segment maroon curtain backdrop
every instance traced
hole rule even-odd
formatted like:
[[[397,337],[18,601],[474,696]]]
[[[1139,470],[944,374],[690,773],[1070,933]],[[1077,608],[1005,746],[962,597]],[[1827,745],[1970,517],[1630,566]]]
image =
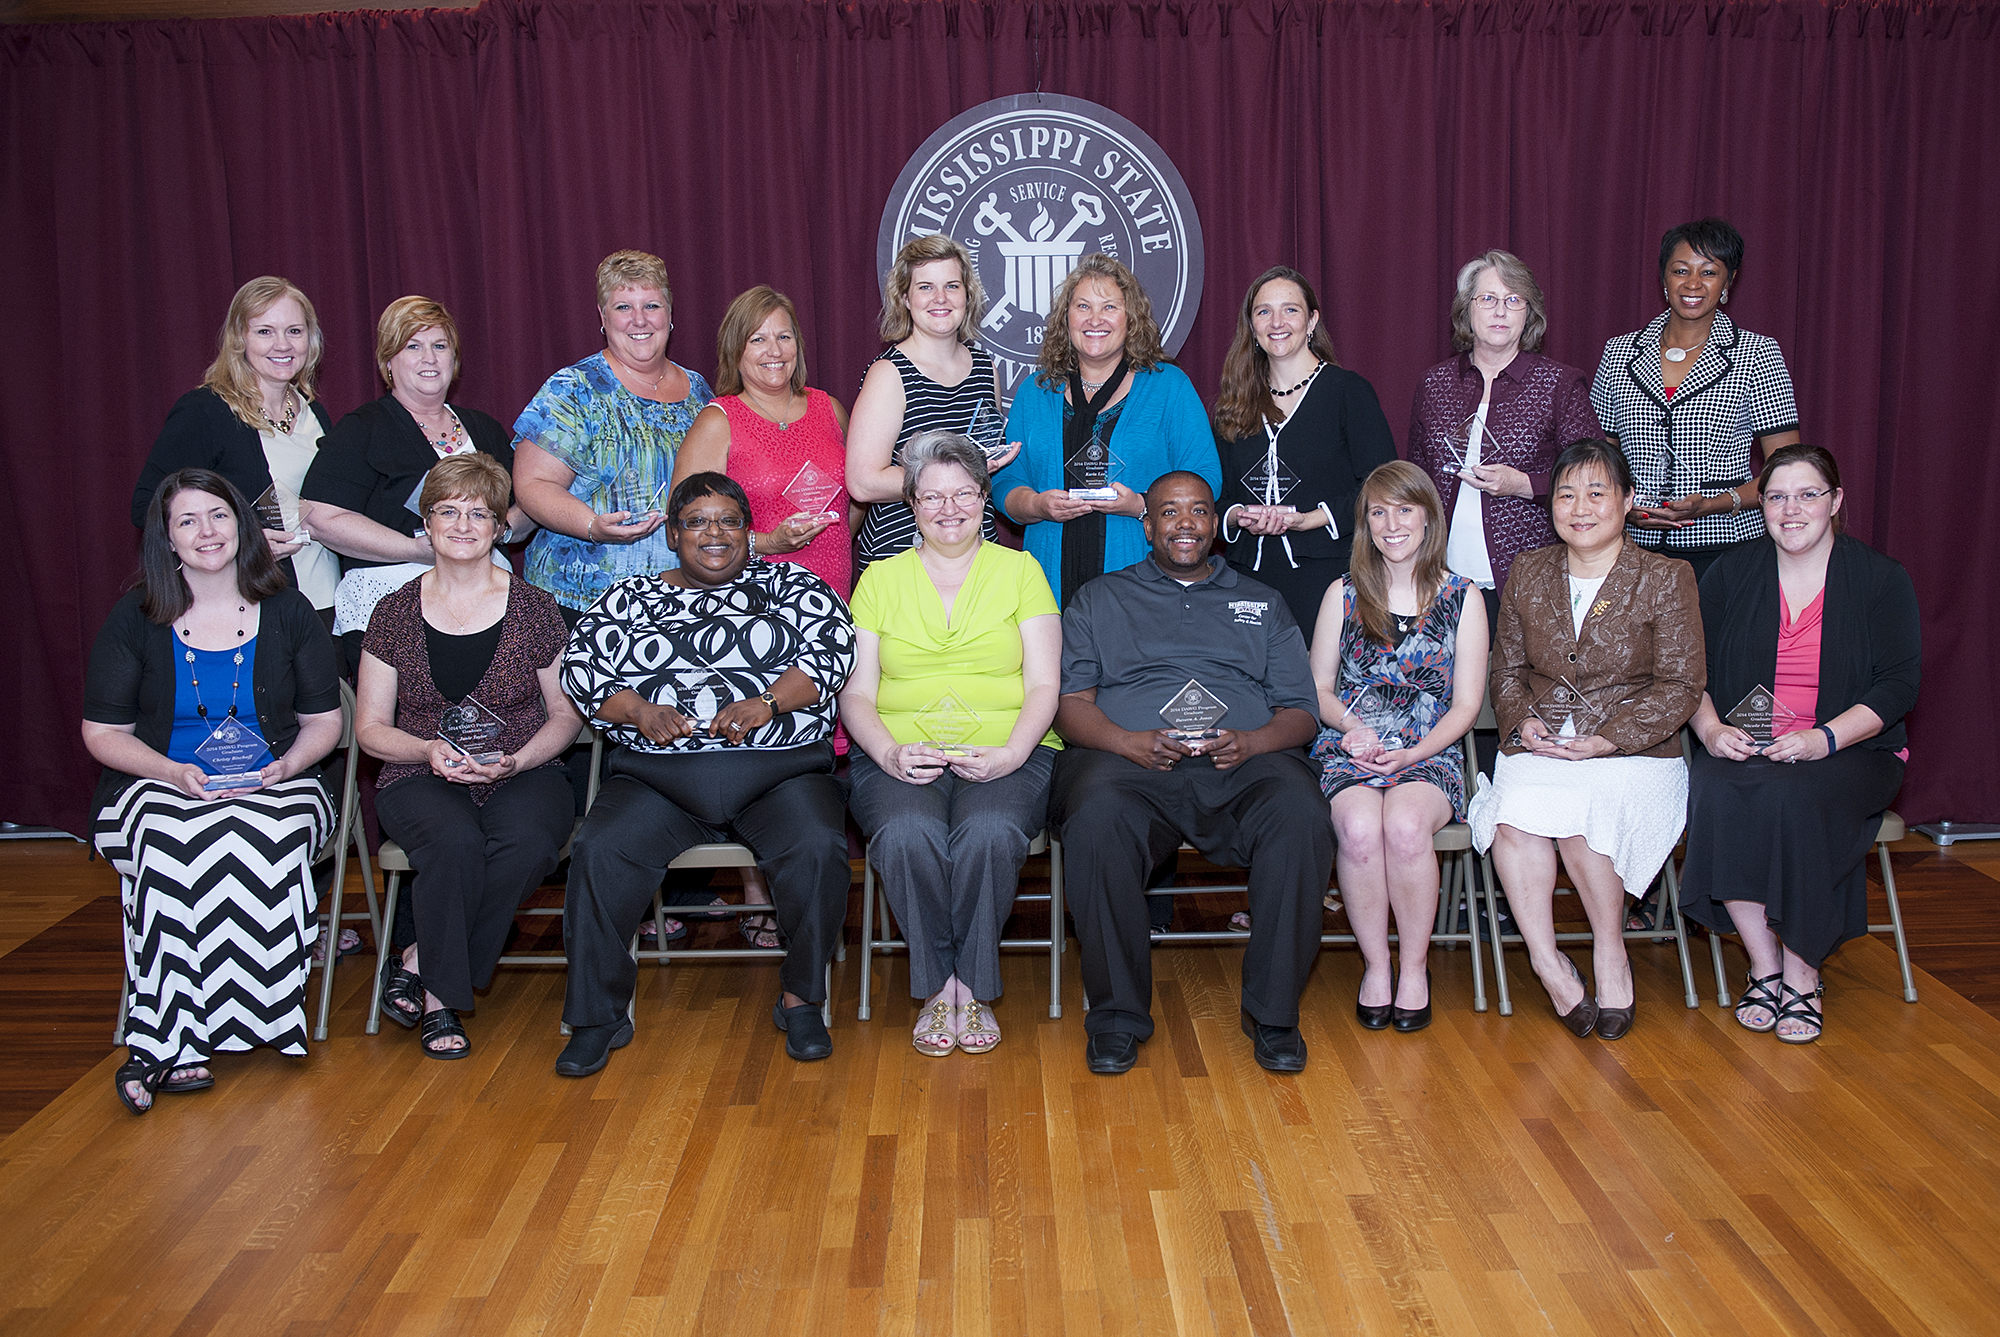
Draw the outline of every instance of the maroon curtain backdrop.
[[[548,373],[598,347],[591,274],[606,251],[633,245],[663,254],[676,279],[676,358],[708,371],[715,323],[733,293],[769,281],[799,301],[816,382],[847,401],[875,348],[874,238],[884,197],[911,150],[965,106],[1038,87],[1102,102],[1148,130],[1190,183],[1209,245],[1203,311],[1180,360],[1211,394],[1244,284],[1271,262],[1292,262],[1316,278],[1342,360],[1372,379],[1400,437],[1419,374],[1449,352],[1445,309],[1456,264],[1496,244],[1523,255],[1551,298],[1550,355],[1589,368],[1607,336],[1637,327],[1659,309],[1654,254],[1665,227],[1710,212],[1731,217],[1750,244],[1729,312],[1785,348],[1807,435],[1842,459],[1853,529],[1909,566],[1925,605],[1926,681],[1901,808],[1910,818],[2000,819],[1993,670],[2000,429],[1989,368],[2000,363],[1994,256],[2000,255],[2000,9],[1976,3],[1650,0],[1460,4],[1255,0],[842,0],[653,1],[494,0],[468,11],[0,30],[5,320],[0,332],[0,458],[8,516],[4,734],[15,762],[0,779],[0,817],[82,830],[94,769],[77,741],[82,667],[101,617],[136,566],[128,491],[169,404],[200,377],[232,289],[259,272],[289,275],[314,298],[328,333],[322,396],[336,415],[373,396],[372,321],[388,299],[418,291],[446,302],[466,335],[460,399],[509,421]]]

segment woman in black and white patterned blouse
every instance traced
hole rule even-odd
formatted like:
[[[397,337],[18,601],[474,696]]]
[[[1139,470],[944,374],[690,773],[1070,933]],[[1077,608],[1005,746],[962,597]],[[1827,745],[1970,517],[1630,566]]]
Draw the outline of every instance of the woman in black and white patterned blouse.
[[[1707,218],[1672,228],[1662,239],[1659,258],[1662,293],[1669,308],[1638,331],[1608,340],[1591,389],[1591,404],[1607,435],[1624,449],[1638,487],[1630,520],[1641,546],[1690,561],[1698,579],[1724,547],[1764,535],[1751,443],[1761,456],[1799,440],[1798,417],[1788,370],[1776,340],[1740,329],[1721,311],[1740,272],[1745,243],[1738,230],[1720,218]]]
[[[575,840],[564,916],[569,972],[564,1014],[573,1036],[555,1066],[562,1076],[587,1076],[633,1035],[626,1012],[637,978],[627,947],[668,865],[693,844],[732,840],[749,846],[767,876],[787,954],[773,1017],[795,1061],[828,1057],[832,1047],[818,1009],[825,996],[822,970],[843,928],[849,881],[843,788],[833,775],[835,697],[853,667],[853,628],[846,606],[824,582],[795,563],[751,562],[748,503],[740,484],[707,471],[681,480],[669,499],[667,529],[681,566],[656,577],[631,577],[610,587],[578,621],[563,659],[563,688],[618,744],[608,760],[606,781]]]

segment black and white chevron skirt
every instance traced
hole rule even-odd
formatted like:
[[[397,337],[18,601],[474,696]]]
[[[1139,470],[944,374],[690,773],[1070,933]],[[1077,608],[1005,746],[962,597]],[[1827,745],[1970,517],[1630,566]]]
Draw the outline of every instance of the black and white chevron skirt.
[[[154,1061],[195,1064],[215,1053],[270,1045],[292,1055],[307,1052],[305,1001],[310,969],[309,950],[319,931],[311,863],[331,835],[335,814],[319,780],[301,777],[240,798],[203,801],[160,781],[137,780],[99,813],[93,836],[98,849],[121,876],[126,968],[131,995],[125,1032],[133,1055]]]

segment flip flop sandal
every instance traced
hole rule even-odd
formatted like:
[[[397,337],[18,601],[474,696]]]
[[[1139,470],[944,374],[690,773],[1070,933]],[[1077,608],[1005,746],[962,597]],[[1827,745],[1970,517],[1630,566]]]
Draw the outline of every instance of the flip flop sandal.
[[[670,943],[680,942],[688,937],[689,931],[687,924],[673,917],[665,917],[664,922],[667,927],[665,942]],[[641,922],[638,932],[642,944],[658,942],[655,920],[649,916]]]
[[[381,1012],[404,1029],[413,1029],[418,1026],[422,1015],[424,992],[420,977],[409,969],[398,959],[393,958],[384,974],[381,989]]]
[[[738,921],[738,932],[752,948],[760,950],[775,950],[783,946],[774,916],[768,914],[741,916]]]
[[[1251,916],[1247,910],[1231,913],[1228,923],[1228,927],[1231,932],[1246,934],[1252,932],[1252,921]]]
[[[362,940],[357,930],[350,928],[342,928],[338,938],[338,957],[343,959],[360,953],[363,949]],[[315,941],[311,951],[311,961],[314,966],[324,965],[326,935],[323,931]]]
[[[1824,995],[1824,982],[1809,993],[1798,991],[1785,982],[1780,985],[1780,1006],[1773,1028],[1785,1021],[1800,1022],[1814,1027],[1809,1034],[1777,1034],[1778,1041],[1786,1044],[1801,1045],[1814,1043],[1822,1036],[1824,1021],[1822,1008],[1813,1005]]]
[[[421,1042],[423,1051],[427,1057],[443,1061],[457,1060],[468,1056],[471,1052],[466,1033],[455,1010],[449,1007],[440,1007],[423,1014],[421,1021]],[[436,1048],[436,1042],[454,1037],[468,1041],[458,1048]]]
[[[158,1089],[161,1093],[180,1094],[213,1088],[215,1080],[212,1074],[198,1077],[175,1078],[170,1075],[174,1072],[189,1071],[206,1065],[192,1064],[182,1064],[171,1068],[167,1077],[160,1082]]]
[[[1768,1033],[1775,1029],[1780,1014],[1781,1002],[1780,989],[1774,986],[1782,985],[1783,976],[1781,971],[1762,978],[1745,975],[1748,983],[1735,1008],[1735,1018],[1740,1026],[1755,1033]],[[1744,1013],[1747,1008],[1761,1008],[1771,1015],[1762,1025],[1755,1025],[1745,1019]]]
[[[923,1022],[913,1033],[912,1044],[919,1052],[927,1056],[944,1057],[957,1047],[957,1037],[954,1031],[955,1008],[949,1003],[940,999],[930,1005],[924,1015]]]

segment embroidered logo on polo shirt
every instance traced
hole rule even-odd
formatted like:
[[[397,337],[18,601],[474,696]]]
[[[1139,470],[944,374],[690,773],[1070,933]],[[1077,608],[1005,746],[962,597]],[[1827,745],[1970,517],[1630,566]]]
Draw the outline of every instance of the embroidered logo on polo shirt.
[[[1263,626],[1270,604],[1265,601],[1237,600],[1229,602],[1228,607],[1236,624]]]

